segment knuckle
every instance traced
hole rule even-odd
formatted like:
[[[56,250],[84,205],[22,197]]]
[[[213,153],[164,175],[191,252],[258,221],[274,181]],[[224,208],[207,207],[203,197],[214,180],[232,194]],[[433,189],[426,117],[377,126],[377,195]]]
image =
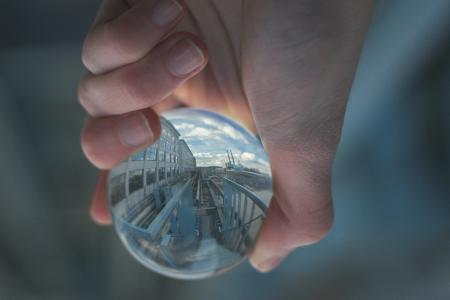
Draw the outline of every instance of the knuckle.
[[[83,65],[90,71],[93,71],[94,67],[93,62],[92,64],[91,59],[90,52],[88,46],[84,45],[86,46],[83,46],[82,55],[81,57]]]
[[[141,82],[139,74],[134,70],[126,72],[121,72],[118,76],[117,81],[118,81],[117,85],[119,89],[121,97],[132,103],[134,109],[139,109],[147,107],[149,105],[151,96],[146,90]]]
[[[104,24],[95,26],[88,34],[86,38],[83,46],[81,58],[84,66],[93,73],[99,73],[108,69],[108,65],[103,59],[104,54],[111,55],[120,60],[126,59],[131,55],[133,55],[133,48],[129,41],[128,35],[123,26],[116,25],[115,21],[111,21]]]
[[[81,81],[78,87],[78,92],[77,90],[79,104],[89,113],[87,114],[93,115],[94,113],[92,106],[92,104],[90,98],[92,96],[88,95],[90,94],[88,86],[88,80],[85,76]]]
[[[90,129],[89,123],[85,127],[82,131],[80,141],[82,150],[87,159],[95,166],[100,169],[106,169],[108,165],[104,158],[104,153],[102,153],[101,149],[96,142],[96,140]]]
[[[105,37],[106,43],[110,49],[114,52],[114,54],[120,58],[126,58],[133,54],[133,48],[130,44],[127,35],[123,26],[116,26],[114,20],[105,24],[103,29]]]
[[[97,153],[95,150],[94,140],[92,137],[92,135],[89,130],[90,127],[88,123],[87,123],[83,129],[81,133],[80,143],[81,145],[82,150],[84,154],[90,161],[94,163],[96,161]]]
[[[92,33],[89,33],[83,45],[81,56],[81,59],[83,64],[87,69],[93,73],[95,73],[97,69],[96,64],[94,58],[93,47],[94,47],[92,39]]]
[[[86,86],[85,79],[84,80],[83,78],[78,87],[77,95],[78,93],[78,100],[81,106],[86,110],[87,110],[88,94]]]

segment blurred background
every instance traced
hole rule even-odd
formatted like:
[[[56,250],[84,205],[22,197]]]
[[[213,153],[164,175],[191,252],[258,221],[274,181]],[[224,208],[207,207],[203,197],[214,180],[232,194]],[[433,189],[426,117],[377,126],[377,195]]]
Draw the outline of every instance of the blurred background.
[[[342,140],[335,166],[333,187],[337,220],[330,234],[319,244],[297,250],[274,273],[260,275],[246,263],[225,275],[204,281],[186,282],[161,277],[138,264],[126,251],[110,227],[97,227],[88,216],[89,202],[97,172],[82,155],[79,144],[79,132],[85,116],[76,99],[77,84],[84,71],[80,60],[81,44],[99,5],[99,0],[68,0],[12,1],[0,0],[0,177],[0,299],[304,299],[450,299],[450,2],[446,0],[379,0],[353,87]]]

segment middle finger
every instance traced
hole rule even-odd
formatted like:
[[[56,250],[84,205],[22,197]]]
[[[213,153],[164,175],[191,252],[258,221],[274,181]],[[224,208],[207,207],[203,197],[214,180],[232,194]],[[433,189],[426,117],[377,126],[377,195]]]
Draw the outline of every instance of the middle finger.
[[[207,65],[207,52],[206,47],[199,38],[190,33],[176,33],[162,42],[145,57],[137,62],[105,74],[95,76],[90,74],[81,81],[79,88],[79,100],[81,104],[91,116],[96,117],[110,115],[116,115],[138,110],[152,106],[160,102],[170,95],[175,89],[201,71]]]

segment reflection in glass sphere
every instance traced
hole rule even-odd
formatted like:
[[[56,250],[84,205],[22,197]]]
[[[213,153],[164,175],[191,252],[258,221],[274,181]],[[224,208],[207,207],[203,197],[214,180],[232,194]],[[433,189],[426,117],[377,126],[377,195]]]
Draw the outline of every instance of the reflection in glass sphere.
[[[164,114],[161,119],[162,131],[160,139],[150,147],[130,157],[110,172],[108,183],[108,197],[114,224],[121,239],[133,256],[147,267],[167,276],[186,279],[204,278],[227,270],[241,262],[254,244],[272,195],[272,184],[268,159],[260,142],[250,133],[242,127],[229,119],[217,114],[201,110],[187,109],[179,109]]]

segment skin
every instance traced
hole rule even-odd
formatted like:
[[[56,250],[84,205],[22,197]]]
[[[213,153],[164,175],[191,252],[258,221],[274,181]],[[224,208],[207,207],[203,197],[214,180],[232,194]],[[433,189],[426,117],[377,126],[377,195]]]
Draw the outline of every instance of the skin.
[[[349,92],[372,10],[372,0],[226,0],[186,0],[180,3],[183,7],[181,15],[167,26],[157,26],[151,17],[157,3],[165,1],[147,0],[104,0],[96,20],[86,38],[82,58],[89,72],[81,81],[79,89],[80,102],[88,114],[81,136],[81,144],[86,157],[102,171],[93,195],[91,214],[94,220],[101,224],[111,224],[106,201],[106,185],[107,171],[119,163],[131,153],[149,145],[159,137],[160,129],[157,113],[181,104],[216,111],[236,119],[261,137],[270,159],[274,185],[274,196],[256,245],[250,256],[250,262],[260,272],[272,271],[293,249],[320,241],[330,231],[333,221],[333,210],[331,188],[331,175],[333,162],[339,141]],[[174,45],[185,39],[192,40],[203,53],[204,62],[187,75],[174,77],[168,70],[167,60]],[[153,133],[144,143],[137,145],[125,144],[118,133],[122,121],[128,117],[142,118]]]

